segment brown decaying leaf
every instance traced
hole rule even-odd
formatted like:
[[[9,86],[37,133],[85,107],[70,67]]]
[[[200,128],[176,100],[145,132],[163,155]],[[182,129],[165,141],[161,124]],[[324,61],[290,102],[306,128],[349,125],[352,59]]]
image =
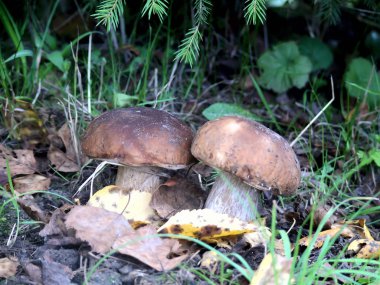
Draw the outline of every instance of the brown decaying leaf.
[[[105,253],[110,250],[115,240],[128,234],[133,231],[133,230],[128,222],[122,215],[99,208],[88,206],[76,206],[71,209],[71,211],[67,214],[65,224],[68,229],[75,229],[76,233],[75,232],[76,237],[84,241],[87,241],[94,251],[101,253]]]
[[[357,259],[358,258],[369,259],[378,259],[380,256],[380,242],[378,241],[371,240],[367,239],[358,239],[350,243],[347,250],[347,254],[351,255],[356,254]]]
[[[273,256],[272,254],[267,254],[264,258],[260,264],[258,269],[255,273],[249,285],[270,285],[274,284],[279,285],[284,285],[289,284],[290,278],[290,272],[292,263],[292,259],[286,258],[280,255]]]
[[[7,176],[6,160],[8,160],[10,171],[12,177],[16,175],[23,174],[33,174],[37,169],[37,163],[34,156],[33,151],[29,150],[11,150],[2,144],[0,144],[0,168],[1,176]]]
[[[58,130],[57,135],[50,135],[49,139],[51,143],[48,153],[48,158],[58,171],[65,172],[76,172],[80,170],[80,165],[85,161],[85,157],[82,153],[79,146],[79,142],[72,135],[69,128],[67,122]],[[61,147],[60,140],[62,141],[65,148],[65,153],[59,148]]]
[[[48,152],[48,158],[50,161],[52,165],[54,165],[56,170],[63,172],[76,172],[80,170],[80,168],[76,162],[68,157],[63,151],[59,149],[52,145],[50,145]]]
[[[15,275],[17,271],[17,267],[19,266],[19,263],[16,257],[12,257],[10,258],[6,257],[4,258],[0,258],[0,278],[7,278],[11,277]]]
[[[174,268],[182,262],[189,255],[185,254],[176,257],[170,258],[171,255],[177,255],[180,250],[180,244],[178,240],[172,239],[164,239],[157,236],[156,228],[150,224],[134,231],[132,231],[117,239],[113,245],[113,249],[118,249],[119,252],[133,257],[159,271],[166,271]]]
[[[350,238],[359,237],[368,239],[373,241],[373,238],[370,233],[365,223],[365,219],[357,219],[359,220],[347,221],[341,221],[333,224],[329,230],[323,231],[319,233],[315,243],[313,245],[314,248],[320,248],[323,244],[327,237],[331,238],[339,234],[344,237]],[[299,240],[299,244],[303,246],[309,246],[312,239],[312,237],[305,237]]]
[[[49,219],[48,215],[41,209],[35,201],[32,195],[25,195],[18,198],[17,201],[21,208],[26,212],[28,216],[34,220],[41,221],[44,223],[48,223]]]
[[[185,178],[178,176],[176,176],[165,182],[153,195],[151,200],[150,205],[157,213],[160,217],[164,218],[168,218],[182,210],[189,209],[199,209],[203,207],[204,202],[207,197],[206,192],[202,190],[196,185]]]
[[[27,262],[27,263],[23,265],[23,269],[32,281],[36,283],[37,284],[42,284],[42,272],[40,267],[30,262]]]
[[[18,192],[19,193],[25,193],[33,191],[39,191],[48,190],[49,187],[51,182],[50,178],[45,177],[41,175],[34,174],[30,174],[25,176],[14,178],[13,181],[14,190]]]

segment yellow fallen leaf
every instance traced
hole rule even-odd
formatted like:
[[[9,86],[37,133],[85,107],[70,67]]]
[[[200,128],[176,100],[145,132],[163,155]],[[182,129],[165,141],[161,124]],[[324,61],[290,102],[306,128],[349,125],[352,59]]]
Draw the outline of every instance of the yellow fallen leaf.
[[[165,224],[158,229],[158,233],[164,233],[179,234],[200,239],[201,240],[213,242],[216,239],[223,237],[234,236],[256,231],[259,227],[253,223],[249,223],[227,215],[218,213],[210,209],[201,209],[199,210],[184,210],[171,217]]]
[[[317,238],[314,244],[313,243],[314,248],[320,248],[323,244],[325,240],[329,237],[331,238],[338,234],[340,230],[340,228],[333,228],[319,233]],[[312,241],[313,237],[305,237],[299,240],[299,244],[303,246],[309,246],[311,241]]]
[[[19,266],[19,261],[18,263],[17,258],[10,258],[6,257],[4,258],[0,258],[0,278],[7,278],[11,277],[15,275],[17,271],[17,267]]]
[[[118,213],[123,215],[127,219],[131,222],[132,226],[135,228],[143,224],[149,223],[151,219],[155,214],[153,210],[149,204],[152,197],[151,193],[133,190],[131,191],[127,191],[117,186],[113,185],[109,185],[98,191],[92,196],[88,202],[88,205],[105,209],[109,211]]]
[[[371,240],[367,239],[359,239],[352,242],[351,242],[349,246],[348,245],[347,253],[351,254],[355,253],[357,258],[370,259],[378,259],[380,256],[380,242],[378,241]]]
[[[361,236],[359,237],[371,240],[374,240],[369,231],[368,226],[367,228],[365,219],[357,219],[359,220],[344,221],[340,221],[332,225],[332,228],[340,228],[344,227],[343,231],[342,232],[342,236],[348,237],[351,238],[357,236]]]
[[[314,248],[320,248],[323,244],[327,237],[331,238],[339,234],[340,235],[347,238],[351,238],[358,237],[365,238],[369,240],[374,240],[370,233],[367,227],[364,219],[357,219],[359,220],[345,221],[340,221],[333,224],[329,230],[323,231],[319,233],[315,243],[313,244]],[[311,241],[313,237],[305,237],[299,240],[299,244],[305,246],[309,246]]]
[[[259,267],[251,280],[250,285],[285,285],[289,284],[290,278],[290,272],[291,268],[292,260],[284,257],[280,255],[275,255],[273,258],[272,254],[267,254],[262,261],[259,266]]]

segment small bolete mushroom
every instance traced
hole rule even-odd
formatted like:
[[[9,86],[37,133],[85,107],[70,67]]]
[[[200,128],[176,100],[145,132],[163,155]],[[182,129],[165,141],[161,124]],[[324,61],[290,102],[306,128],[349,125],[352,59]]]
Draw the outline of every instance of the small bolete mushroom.
[[[160,178],[159,173],[162,172],[162,168],[171,169],[179,169],[184,168],[192,162],[193,158],[190,152],[191,143],[193,138],[193,133],[189,126],[167,112],[155,109],[142,107],[127,108],[115,109],[104,113],[91,122],[82,140],[82,148],[84,153],[91,158],[114,162],[124,165],[119,166],[116,181],[116,185],[127,190],[134,190],[152,193],[157,190],[160,184]]]
[[[245,221],[252,221],[256,219],[259,202],[259,194],[256,190],[266,191],[271,190],[278,194],[288,195],[294,193],[300,184],[300,167],[296,156],[289,143],[278,134],[259,123],[242,117],[232,116],[226,116],[206,123],[199,129],[194,139],[191,150],[192,154],[198,159],[204,163],[221,170],[220,176],[216,180],[206,201],[205,208],[212,209],[220,213],[225,213]]]

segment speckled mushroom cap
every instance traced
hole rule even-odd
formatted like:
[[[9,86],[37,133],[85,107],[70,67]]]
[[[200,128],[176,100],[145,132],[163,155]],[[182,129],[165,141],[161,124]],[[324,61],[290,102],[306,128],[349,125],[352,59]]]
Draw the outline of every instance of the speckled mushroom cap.
[[[172,169],[177,169],[185,167],[194,159],[191,154],[190,149],[193,136],[192,130],[184,123],[167,112],[151,108],[137,107],[116,109],[104,113],[91,122],[86,133],[82,139],[82,150],[87,156],[98,159],[111,161],[133,166],[157,166]]]
[[[215,120],[207,122],[198,131],[194,139],[191,150],[192,154],[204,163],[235,175],[239,177],[248,184],[260,190],[272,190],[278,194],[291,194],[295,192],[299,185],[300,181],[300,167],[296,156],[289,143],[278,134],[264,126],[252,120],[235,116],[226,116]]]

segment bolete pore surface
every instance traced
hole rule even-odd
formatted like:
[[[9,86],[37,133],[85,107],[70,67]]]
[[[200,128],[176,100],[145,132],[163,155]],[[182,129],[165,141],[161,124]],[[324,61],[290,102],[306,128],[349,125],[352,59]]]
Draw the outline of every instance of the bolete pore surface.
[[[296,156],[289,143],[278,134],[259,123],[242,117],[232,116],[226,116],[206,123],[199,129],[194,139],[191,150],[192,154],[202,162],[222,171],[213,186],[205,204],[205,208],[212,209],[220,213],[225,213],[245,221],[252,221],[256,219],[256,214],[259,203],[259,194],[256,190],[273,191],[277,194],[289,195],[295,192],[300,182],[300,167]]]
[[[115,184],[127,190],[134,190],[152,193],[160,186],[160,179],[159,174],[162,168],[171,169],[179,169],[184,168],[192,162],[193,158],[190,151],[191,144],[193,137],[192,130],[186,124],[175,117],[164,111],[150,108],[140,107],[115,109],[104,113],[91,122],[82,140],[82,149],[86,155],[92,158],[123,164],[123,166],[119,166]]]

